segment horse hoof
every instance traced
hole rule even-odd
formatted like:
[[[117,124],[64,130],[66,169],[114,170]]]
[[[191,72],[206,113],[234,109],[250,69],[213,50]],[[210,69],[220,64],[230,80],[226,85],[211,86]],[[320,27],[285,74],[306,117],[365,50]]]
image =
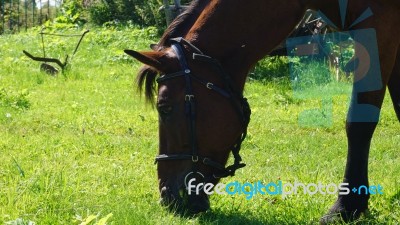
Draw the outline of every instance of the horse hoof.
[[[362,213],[361,212],[351,211],[342,211],[344,212],[340,212],[336,213],[330,212],[323,216],[320,220],[320,225],[325,225],[340,224],[353,222],[359,219]]]
[[[361,215],[367,211],[367,209],[361,210],[347,210],[343,207],[339,206],[339,204],[335,204],[329,211],[329,212],[322,217],[321,217],[320,221],[320,225],[339,224],[352,222],[358,220],[361,216]]]
[[[322,225],[338,224],[344,221],[342,219],[340,215],[341,214],[329,214],[329,213],[325,215],[320,219],[319,224]]]

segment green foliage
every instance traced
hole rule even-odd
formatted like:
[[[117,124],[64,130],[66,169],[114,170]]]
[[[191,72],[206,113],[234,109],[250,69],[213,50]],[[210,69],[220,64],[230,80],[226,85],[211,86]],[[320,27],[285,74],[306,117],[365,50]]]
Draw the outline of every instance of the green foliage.
[[[90,215],[86,218],[82,218],[81,216],[77,215],[76,218],[77,222],[80,222],[79,225],[106,225],[108,220],[114,215],[111,213],[105,216],[106,217],[99,218],[100,215]]]
[[[134,24],[141,27],[145,27],[150,26],[157,27],[159,31],[163,30],[166,25],[164,11],[160,10],[162,4],[162,0],[89,0],[85,1],[77,0],[64,0],[66,1],[57,0],[56,6],[52,6],[48,4],[44,4],[42,8],[37,8],[37,3],[33,0],[28,0],[20,3],[20,7],[14,2],[10,5],[10,0],[6,0],[4,8],[5,12],[4,19],[4,26],[0,22],[0,33],[9,32],[14,32],[19,29],[17,25],[24,27],[25,23],[29,27],[40,25],[44,23],[46,27],[53,26],[59,28],[82,27],[85,23],[90,22],[95,25],[102,25],[111,22],[117,24]],[[182,4],[189,4],[188,0],[182,2]],[[25,18],[25,12],[27,16]]]
[[[295,90],[300,90],[309,88],[317,86],[325,85],[334,80],[330,72],[327,64],[323,61],[310,60],[302,61],[296,61],[296,58],[293,58],[293,66],[291,75],[291,79],[293,80]]]
[[[11,92],[7,91],[4,87],[0,87],[0,107],[8,107],[19,110],[24,110],[29,109],[30,105],[30,103],[28,99],[29,91],[25,89],[16,93]]]
[[[157,43],[157,28],[153,27],[149,27],[141,29],[136,27],[132,24],[129,26],[120,26],[113,23],[107,23],[101,28],[100,28],[94,32],[88,33],[87,40],[90,44],[94,46],[98,46],[103,48],[107,54],[101,55],[102,59],[110,63],[115,64],[123,62],[130,62],[132,61],[131,57],[122,52],[125,49],[149,49],[149,43],[154,42],[152,43]]]
[[[145,26],[149,26],[149,25],[158,27],[160,28],[164,26],[165,22],[164,16],[164,12],[159,10],[162,4],[162,0],[137,0],[135,1],[134,2],[135,8],[134,13],[137,14],[137,15],[139,19],[137,20],[139,25]],[[131,13],[133,12],[129,11],[127,12],[133,14]]]
[[[42,7],[40,8],[38,7],[39,1],[35,3],[35,0],[25,0],[21,1],[15,0],[4,0],[5,4],[1,7],[4,9],[4,16],[0,14],[0,34],[5,33],[15,33],[26,28],[24,27],[28,28],[39,25],[56,17],[57,8],[60,4],[61,0],[51,1],[52,4],[49,4],[48,1],[42,1]],[[55,3],[57,5],[52,5]]]
[[[348,40],[343,42],[340,44],[335,43],[335,41],[328,41],[327,43],[328,49],[330,49],[332,54],[338,56],[340,61],[341,61],[340,66],[342,67],[353,57],[355,53],[354,44],[354,40],[350,38]]]
[[[13,33],[18,29],[17,25],[19,25],[17,23],[19,19],[18,10],[18,5],[9,0],[4,0],[6,1],[0,1],[0,34],[7,32]]]
[[[283,56],[274,56],[272,57],[268,56],[263,59],[259,61],[256,65],[254,69],[250,74],[250,78],[255,80],[262,81],[270,81],[274,79],[284,78],[284,77],[288,78],[289,76],[289,62],[287,57]]]
[[[95,4],[89,8],[90,18],[91,22],[98,25],[102,25],[107,22],[111,21],[115,19],[114,17],[116,14],[115,10],[109,5],[102,2]]]
[[[58,17],[56,17],[53,21],[49,21],[44,25],[47,26],[47,27],[51,25],[57,28],[68,28],[78,26],[76,27],[81,27],[86,21],[83,15],[84,15],[84,11],[80,1],[78,0],[65,0],[62,5],[61,10]]]
[[[101,1],[95,1],[89,8],[90,18],[93,23],[98,25],[102,25],[107,22],[114,21],[120,23],[125,23],[129,21],[134,24],[142,26],[150,26],[163,27],[165,23],[164,16],[163,12],[160,12],[159,9],[162,4],[162,0],[103,0]]]

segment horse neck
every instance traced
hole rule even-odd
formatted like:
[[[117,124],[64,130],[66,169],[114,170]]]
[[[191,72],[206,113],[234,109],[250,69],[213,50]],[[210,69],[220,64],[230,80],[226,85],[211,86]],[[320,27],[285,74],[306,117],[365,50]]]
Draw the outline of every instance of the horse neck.
[[[302,18],[307,8],[303,0],[288,0],[272,1],[260,0],[255,3],[248,3],[240,0],[218,1],[213,1],[208,5],[185,37],[199,48],[206,54],[220,61],[222,65],[231,76],[235,83],[243,90],[246,78],[249,71],[255,64],[259,60],[270,52],[287,37]]]

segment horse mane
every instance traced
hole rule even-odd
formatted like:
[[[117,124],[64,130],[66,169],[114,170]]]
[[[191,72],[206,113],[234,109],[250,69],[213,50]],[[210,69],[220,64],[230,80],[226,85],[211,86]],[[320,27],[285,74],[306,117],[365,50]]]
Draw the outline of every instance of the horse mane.
[[[158,44],[158,46],[162,48],[163,47],[168,46],[170,45],[169,40],[172,38],[184,36],[192,27],[197,20],[198,18],[205,8],[210,2],[210,0],[194,0],[187,9],[174,20],[166,30]]]
[[[153,106],[154,102],[155,84],[156,78],[159,73],[158,71],[153,68],[149,66],[145,65],[140,70],[137,77],[137,82],[139,93],[145,93],[145,97],[147,102],[151,103]]]
[[[170,45],[169,41],[171,38],[184,36],[191,28],[210,1],[211,0],[194,0],[187,9],[174,20],[166,30],[157,45],[156,50],[160,51],[164,48]],[[137,79],[137,86],[141,94],[144,90],[146,100],[152,104],[154,103],[154,95],[156,90],[155,83],[156,78],[159,73],[157,70],[149,66],[145,65],[141,69],[138,74]]]

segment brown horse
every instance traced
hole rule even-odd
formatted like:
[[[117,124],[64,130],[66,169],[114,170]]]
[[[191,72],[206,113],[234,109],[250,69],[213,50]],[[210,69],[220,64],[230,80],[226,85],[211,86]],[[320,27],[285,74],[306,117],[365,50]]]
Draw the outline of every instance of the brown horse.
[[[348,0],[346,18],[340,13],[346,0],[283,0],[279,1],[265,0],[246,1],[240,0],[210,0],[208,1],[196,1],[186,14],[178,18],[167,31],[158,45],[153,47],[154,51],[146,52],[125,51],[146,65],[139,74],[139,84],[145,86],[147,98],[152,100],[157,74],[164,74],[159,79],[157,102],[157,108],[159,112],[159,147],[158,166],[159,186],[162,199],[168,204],[179,205],[183,201],[179,191],[184,187],[185,177],[188,173],[205,175],[207,182],[217,183],[220,177],[234,174],[234,171],[242,166],[238,152],[247,124],[246,117],[249,113],[242,95],[247,74],[257,61],[266,55],[287,37],[299,22],[308,8],[322,12],[337,27],[344,30],[372,28],[376,31],[382,85],[379,90],[359,92],[353,89],[353,93],[346,126],[348,141],[348,154],[344,180],[350,186],[368,185],[368,159],[370,144],[387,86],[390,92],[398,118],[400,119],[400,25],[400,1],[396,0],[379,1],[375,0]],[[320,220],[323,224],[342,218],[347,221],[358,218],[368,207],[368,195],[357,195],[352,193],[348,195],[340,195],[325,217]],[[194,212],[204,211],[209,208],[208,196],[204,193],[196,196],[189,196],[186,206]],[[369,7],[374,14],[353,26],[354,21]],[[224,168],[231,150],[235,156],[234,167]],[[367,105],[378,110],[357,110],[358,105]],[[368,121],[357,120],[358,115],[365,118],[376,118]],[[185,39],[170,39],[180,37]]]

